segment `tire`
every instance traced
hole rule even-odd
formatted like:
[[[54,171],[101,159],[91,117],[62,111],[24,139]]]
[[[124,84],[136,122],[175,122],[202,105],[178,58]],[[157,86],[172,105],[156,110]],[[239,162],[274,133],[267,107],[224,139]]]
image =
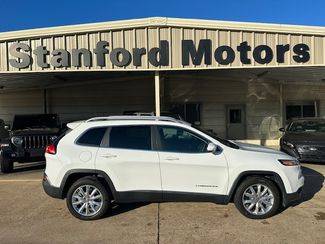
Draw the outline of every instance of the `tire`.
[[[234,198],[234,203],[240,213],[249,218],[254,219],[263,219],[268,218],[274,215],[279,211],[281,198],[280,197],[280,193],[278,189],[274,183],[270,180],[266,178],[262,177],[248,177],[240,184],[236,191]],[[266,190],[263,196],[262,194]],[[257,193],[260,192],[260,194]]]
[[[11,173],[13,170],[13,161],[7,158],[6,158],[2,155],[0,155],[0,168],[2,173]]]
[[[103,184],[99,182],[96,178],[92,177],[85,177],[78,180],[74,183],[72,185],[69,189],[67,193],[67,199],[66,197],[67,206],[71,214],[77,218],[84,220],[95,220],[100,218],[107,213],[110,206],[110,197],[109,193]],[[91,192],[96,188],[96,193],[93,198],[99,197],[93,201],[91,198]],[[79,213],[78,210],[83,209]],[[87,191],[88,193],[88,198],[87,195]]]

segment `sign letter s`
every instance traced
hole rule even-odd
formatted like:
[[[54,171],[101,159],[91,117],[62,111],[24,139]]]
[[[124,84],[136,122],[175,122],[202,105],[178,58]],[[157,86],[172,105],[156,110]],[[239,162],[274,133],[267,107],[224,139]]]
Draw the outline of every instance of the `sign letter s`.
[[[27,68],[31,63],[31,58],[29,54],[25,53],[24,52],[26,52],[30,51],[30,47],[27,44],[23,43],[16,43],[12,44],[9,50],[9,54],[18,59],[11,59],[10,58],[9,63],[12,67],[21,69],[23,68]],[[24,51],[22,53],[21,50]]]

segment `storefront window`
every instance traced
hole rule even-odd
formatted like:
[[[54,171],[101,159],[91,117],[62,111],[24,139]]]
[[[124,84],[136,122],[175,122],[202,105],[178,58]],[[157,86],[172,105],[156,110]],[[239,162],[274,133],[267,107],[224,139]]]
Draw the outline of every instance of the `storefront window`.
[[[303,102],[301,103],[291,104],[287,104],[286,107],[286,119],[298,118],[309,117],[315,117],[316,115],[315,106],[314,102]]]
[[[178,114],[186,121],[192,124],[199,125],[201,124],[200,114],[201,106],[199,103],[185,103],[183,104],[172,104],[171,107],[171,111],[176,114]]]
[[[229,122],[232,123],[241,123],[241,110],[239,109],[230,109],[229,112]]]

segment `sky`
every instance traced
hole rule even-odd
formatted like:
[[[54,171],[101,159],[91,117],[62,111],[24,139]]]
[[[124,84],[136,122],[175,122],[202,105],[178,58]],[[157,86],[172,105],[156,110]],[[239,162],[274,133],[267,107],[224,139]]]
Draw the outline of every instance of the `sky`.
[[[0,0],[0,32],[46,27],[99,22],[115,20],[151,17],[167,17],[190,18],[236,21],[272,23],[325,26],[325,0],[281,0],[229,0],[225,1],[217,0],[162,0],[158,1],[154,0],[149,1],[143,0],[55,0],[51,1],[43,0],[31,0],[27,1],[17,0]]]

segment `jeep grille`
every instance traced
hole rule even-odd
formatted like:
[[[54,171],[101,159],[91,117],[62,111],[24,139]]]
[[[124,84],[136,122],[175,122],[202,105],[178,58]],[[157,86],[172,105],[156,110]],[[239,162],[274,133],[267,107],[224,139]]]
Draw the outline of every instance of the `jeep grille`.
[[[49,143],[50,145],[50,136],[48,135],[33,135],[29,136],[24,136],[22,137],[23,141],[23,145],[22,143],[23,148],[27,149],[38,148],[45,148]]]

